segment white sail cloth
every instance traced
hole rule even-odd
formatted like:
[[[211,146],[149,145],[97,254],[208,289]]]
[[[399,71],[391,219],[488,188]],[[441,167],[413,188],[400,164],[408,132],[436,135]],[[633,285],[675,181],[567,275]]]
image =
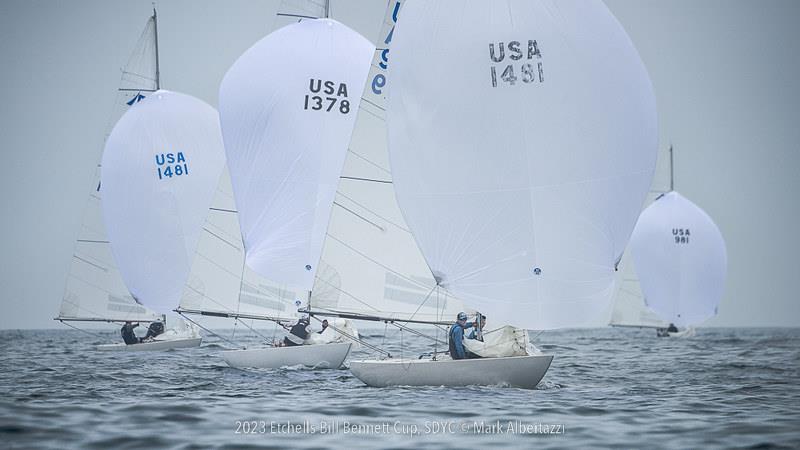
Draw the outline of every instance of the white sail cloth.
[[[220,87],[220,114],[226,151],[246,254],[246,264],[261,275],[280,284],[309,291],[313,285],[336,188],[353,128],[374,48],[371,43],[357,33],[333,19],[307,20],[279,29],[261,40],[243,54],[228,71]]]
[[[479,356],[486,358],[520,356],[528,356],[540,353],[530,341],[528,331],[523,329],[508,326],[485,333],[482,341],[474,339],[464,339],[463,344],[466,350]]]
[[[624,249],[652,179],[657,151],[656,108],[650,80],[634,46],[616,19],[600,1],[466,0],[406,1],[393,37],[388,103],[388,137],[392,171],[398,202],[427,262],[442,286],[492,320],[525,328],[547,329],[588,324],[607,312],[614,285],[614,263]]]
[[[123,279],[131,293],[139,302],[160,313],[171,311],[177,305],[188,276],[197,241],[224,163],[224,156],[217,112],[209,105],[191,96],[163,90],[154,93],[134,105],[117,123],[107,141],[102,161],[103,216],[114,256]]]
[[[704,211],[677,192],[673,191],[666,194],[643,211],[634,230],[631,240],[631,250],[646,304],[664,320],[680,327],[699,324],[717,314],[718,306],[724,289],[727,267],[727,258],[725,242],[718,228]]]
[[[61,319],[79,319],[147,322],[156,320],[161,316],[134,301],[116,266],[103,221],[101,205],[100,164],[101,154],[98,148],[95,173],[90,186],[90,191],[81,226],[75,246],[59,313]],[[156,54],[156,26],[155,15],[149,18],[144,29],[123,70],[112,113],[104,135],[108,135],[123,113],[157,89],[158,81]]]

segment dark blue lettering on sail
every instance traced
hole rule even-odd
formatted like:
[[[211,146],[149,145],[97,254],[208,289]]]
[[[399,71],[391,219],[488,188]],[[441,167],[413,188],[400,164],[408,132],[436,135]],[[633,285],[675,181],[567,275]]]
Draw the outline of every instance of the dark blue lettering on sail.
[[[189,175],[188,163],[185,154],[182,152],[168,152],[166,153],[160,153],[155,155],[155,160],[158,178],[162,180],[180,176]]]
[[[304,100],[304,110],[310,110],[330,112],[336,110],[343,114],[348,114],[350,111],[350,103],[348,99],[348,89],[346,83],[338,83],[328,80],[311,78],[309,81],[309,94],[305,95]]]
[[[496,88],[504,84],[510,86],[517,85],[519,80],[524,84],[544,83],[544,75],[542,55],[537,41],[528,39],[526,44],[524,41],[492,42],[488,46],[489,59],[491,63],[490,68],[490,78],[492,86]]]

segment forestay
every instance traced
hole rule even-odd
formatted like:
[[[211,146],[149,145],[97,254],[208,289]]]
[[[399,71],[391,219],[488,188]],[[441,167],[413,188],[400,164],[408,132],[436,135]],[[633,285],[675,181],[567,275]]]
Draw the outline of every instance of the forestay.
[[[108,138],[102,160],[103,216],[115,259],[128,289],[137,300],[158,312],[166,313],[177,305],[187,278],[201,228],[224,165],[224,156],[217,112],[210,106],[196,98],[173,92],[160,90],[136,104],[119,121]]]
[[[664,320],[675,324],[680,327],[698,324],[716,315],[724,287],[727,268],[726,246],[719,229],[704,211],[673,190],[657,200],[641,214],[631,239],[631,249],[646,304]]]
[[[220,113],[227,157],[245,248],[247,265],[259,274],[281,285],[307,291],[312,289],[336,188],[340,175],[374,48],[366,39],[338,22],[328,19],[302,21],[273,32],[245,52],[228,71],[220,87]]]
[[[89,191],[88,201],[74,250],[58,318],[65,320],[81,319],[119,321],[153,321],[161,317],[134,300],[124,283],[114,262],[101,212],[100,153],[98,149],[94,174]],[[122,70],[120,84],[116,94],[111,115],[104,135],[108,134],[113,126],[127,109],[148,96],[158,88],[158,80],[156,40],[156,13],[149,20]]]
[[[601,1],[409,1],[405,2],[392,41],[388,106],[388,135],[391,166],[398,202],[431,270],[443,287],[496,322],[537,329],[585,325],[606,312],[613,291],[614,263],[622,253],[651,182],[657,150],[655,101],[648,75],[632,43],[616,20]]]

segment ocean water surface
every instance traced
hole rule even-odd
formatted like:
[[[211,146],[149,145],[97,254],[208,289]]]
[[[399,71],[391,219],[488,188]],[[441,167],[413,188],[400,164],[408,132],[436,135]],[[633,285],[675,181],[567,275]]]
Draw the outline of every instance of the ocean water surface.
[[[533,338],[539,349],[556,355],[550,370],[535,391],[503,387],[369,388],[346,370],[285,368],[276,370],[241,370],[228,367],[218,353],[230,344],[208,335],[200,348],[160,352],[110,353],[94,351],[92,345],[120,341],[116,328],[90,335],[72,330],[0,331],[0,448],[277,448],[556,448],[571,447],[674,448],[800,448],[800,329],[699,329],[696,336],[686,339],[656,338],[654,330],[607,329],[545,331]],[[431,349],[425,341],[411,334],[379,330],[361,330],[370,343],[382,344],[397,356],[414,356]],[[238,328],[235,341],[256,346],[263,338]],[[374,356],[364,347],[351,354],[351,359]],[[219,333],[231,338],[231,329]]]

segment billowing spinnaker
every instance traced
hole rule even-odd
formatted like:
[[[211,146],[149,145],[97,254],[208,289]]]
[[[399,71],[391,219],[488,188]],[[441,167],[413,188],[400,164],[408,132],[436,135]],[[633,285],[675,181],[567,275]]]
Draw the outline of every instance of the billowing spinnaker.
[[[224,165],[224,155],[217,111],[209,105],[193,97],[178,93],[160,90],[130,108],[117,123],[107,141],[103,155],[101,180],[103,216],[114,256],[123,279],[133,296],[144,305],[162,313],[170,311],[178,305],[205,217]]]
[[[718,306],[723,293],[727,268],[727,258],[725,242],[718,228],[704,210],[674,191],[664,195],[643,211],[636,225],[631,240],[631,250],[636,269],[647,306],[654,311],[664,320],[680,326],[696,325],[716,315]]]
[[[220,114],[227,157],[246,253],[246,262],[255,272],[282,285],[308,290],[312,288],[335,194],[374,49],[373,45],[359,34],[333,19],[307,20],[279,29],[261,40],[243,54],[228,71],[220,87]]]
[[[493,322],[540,329],[583,325],[603,315],[613,292],[614,264],[625,246],[652,179],[657,151],[656,106],[650,80],[634,46],[618,22],[600,1],[466,0],[409,1],[405,3],[393,37],[388,104],[388,134],[392,173],[399,205],[433,273],[443,285],[468,306],[484,312]]]

